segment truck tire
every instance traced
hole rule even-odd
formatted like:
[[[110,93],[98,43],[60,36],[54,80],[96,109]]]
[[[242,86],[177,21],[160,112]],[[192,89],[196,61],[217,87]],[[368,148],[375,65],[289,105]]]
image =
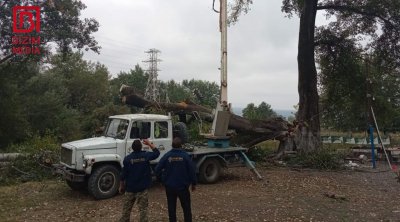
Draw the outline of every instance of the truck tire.
[[[186,124],[182,122],[177,122],[174,126],[173,130],[174,134],[174,138],[177,137],[179,137],[182,141],[183,144],[188,142],[188,133]]]
[[[221,169],[221,166],[218,160],[214,158],[208,158],[201,164],[199,172],[199,181],[203,183],[209,184],[217,182],[219,178]]]
[[[66,181],[67,185],[73,190],[78,191],[86,190],[88,185],[88,183],[86,179],[84,182],[75,182],[67,180]]]
[[[88,190],[91,195],[96,199],[106,199],[114,196],[118,191],[120,180],[120,173],[117,167],[110,165],[102,165],[95,169],[89,178],[88,183]]]

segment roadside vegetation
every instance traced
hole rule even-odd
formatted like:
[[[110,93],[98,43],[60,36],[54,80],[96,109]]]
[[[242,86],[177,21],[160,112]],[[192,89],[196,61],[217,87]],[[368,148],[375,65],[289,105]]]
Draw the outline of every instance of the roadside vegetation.
[[[59,162],[59,144],[56,137],[50,133],[48,133],[42,137],[36,136],[22,143],[8,146],[9,153],[19,153],[20,155],[14,159],[10,159],[9,161],[4,161],[2,167],[0,167],[0,186],[13,184],[30,181],[40,181],[45,179],[56,178],[52,171],[51,165]]]

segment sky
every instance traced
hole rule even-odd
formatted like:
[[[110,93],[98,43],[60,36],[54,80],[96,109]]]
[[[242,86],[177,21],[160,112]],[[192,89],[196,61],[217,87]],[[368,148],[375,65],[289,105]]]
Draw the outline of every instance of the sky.
[[[83,0],[87,7],[82,13],[82,18],[95,18],[100,24],[99,31],[93,34],[102,48],[100,55],[90,52],[85,53],[84,58],[95,62],[99,62],[106,65],[114,78],[121,71],[129,71],[137,64],[146,69],[146,64],[141,61],[148,60],[148,55],[144,52],[151,48],[155,48],[161,51],[158,78],[164,81],[170,80],[181,81],[185,79],[197,79],[220,82],[220,46],[219,15],[212,10],[212,0],[123,0],[113,1]],[[269,1],[265,0],[255,0],[249,13],[241,16],[239,22],[228,28],[228,100],[233,106],[242,108],[251,102],[257,105],[264,101],[271,105],[273,109],[293,110],[293,106],[298,103],[297,82],[297,44],[299,21],[297,17],[287,18],[281,11],[282,0]]]

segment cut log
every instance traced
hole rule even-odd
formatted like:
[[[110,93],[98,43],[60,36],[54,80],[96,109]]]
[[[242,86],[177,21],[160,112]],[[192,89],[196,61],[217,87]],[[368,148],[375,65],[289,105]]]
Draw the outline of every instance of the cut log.
[[[23,155],[20,153],[0,153],[0,161],[8,161],[16,159],[17,157]]]
[[[236,131],[239,136],[247,136],[247,139],[241,142],[240,145],[247,147],[251,147],[261,142],[274,139],[284,141],[293,127],[292,125],[282,118],[278,117],[264,120],[258,120],[256,121],[250,120],[232,113],[229,122],[229,129],[232,129]],[[122,96],[122,100],[125,104],[141,108],[151,108],[163,110],[167,112],[181,113],[183,112],[189,115],[193,115],[193,112],[197,112],[203,120],[211,122],[213,118],[212,109],[193,103],[190,101],[185,101],[177,103],[172,103],[156,102],[147,100],[137,93],[135,89],[129,86],[123,85],[120,90]]]

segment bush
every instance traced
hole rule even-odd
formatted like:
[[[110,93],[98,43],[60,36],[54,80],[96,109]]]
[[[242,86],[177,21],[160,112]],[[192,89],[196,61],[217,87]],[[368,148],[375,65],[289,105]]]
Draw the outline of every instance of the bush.
[[[299,154],[293,157],[288,157],[287,161],[289,166],[290,165],[300,165],[303,167],[319,169],[326,170],[333,170],[340,169],[344,161],[346,154],[345,152],[327,149],[321,149],[319,151],[307,154]]]
[[[0,176],[0,185],[5,185],[34,180],[40,180],[53,177],[51,165],[59,162],[59,145],[55,136],[49,133],[42,137],[34,136],[24,143],[16,145],[11,145],[8,149],[9,152],[15,152],[23,154],[12,161],[0,168],[1,173]]]
[[[268,156],[272,155],[275,153],[275,149],[271,148],[261,147],[257,147],[257,146],[254,148],[249,150],[247,154],[250,159],[250,160],[258,162],[264,162]]]

